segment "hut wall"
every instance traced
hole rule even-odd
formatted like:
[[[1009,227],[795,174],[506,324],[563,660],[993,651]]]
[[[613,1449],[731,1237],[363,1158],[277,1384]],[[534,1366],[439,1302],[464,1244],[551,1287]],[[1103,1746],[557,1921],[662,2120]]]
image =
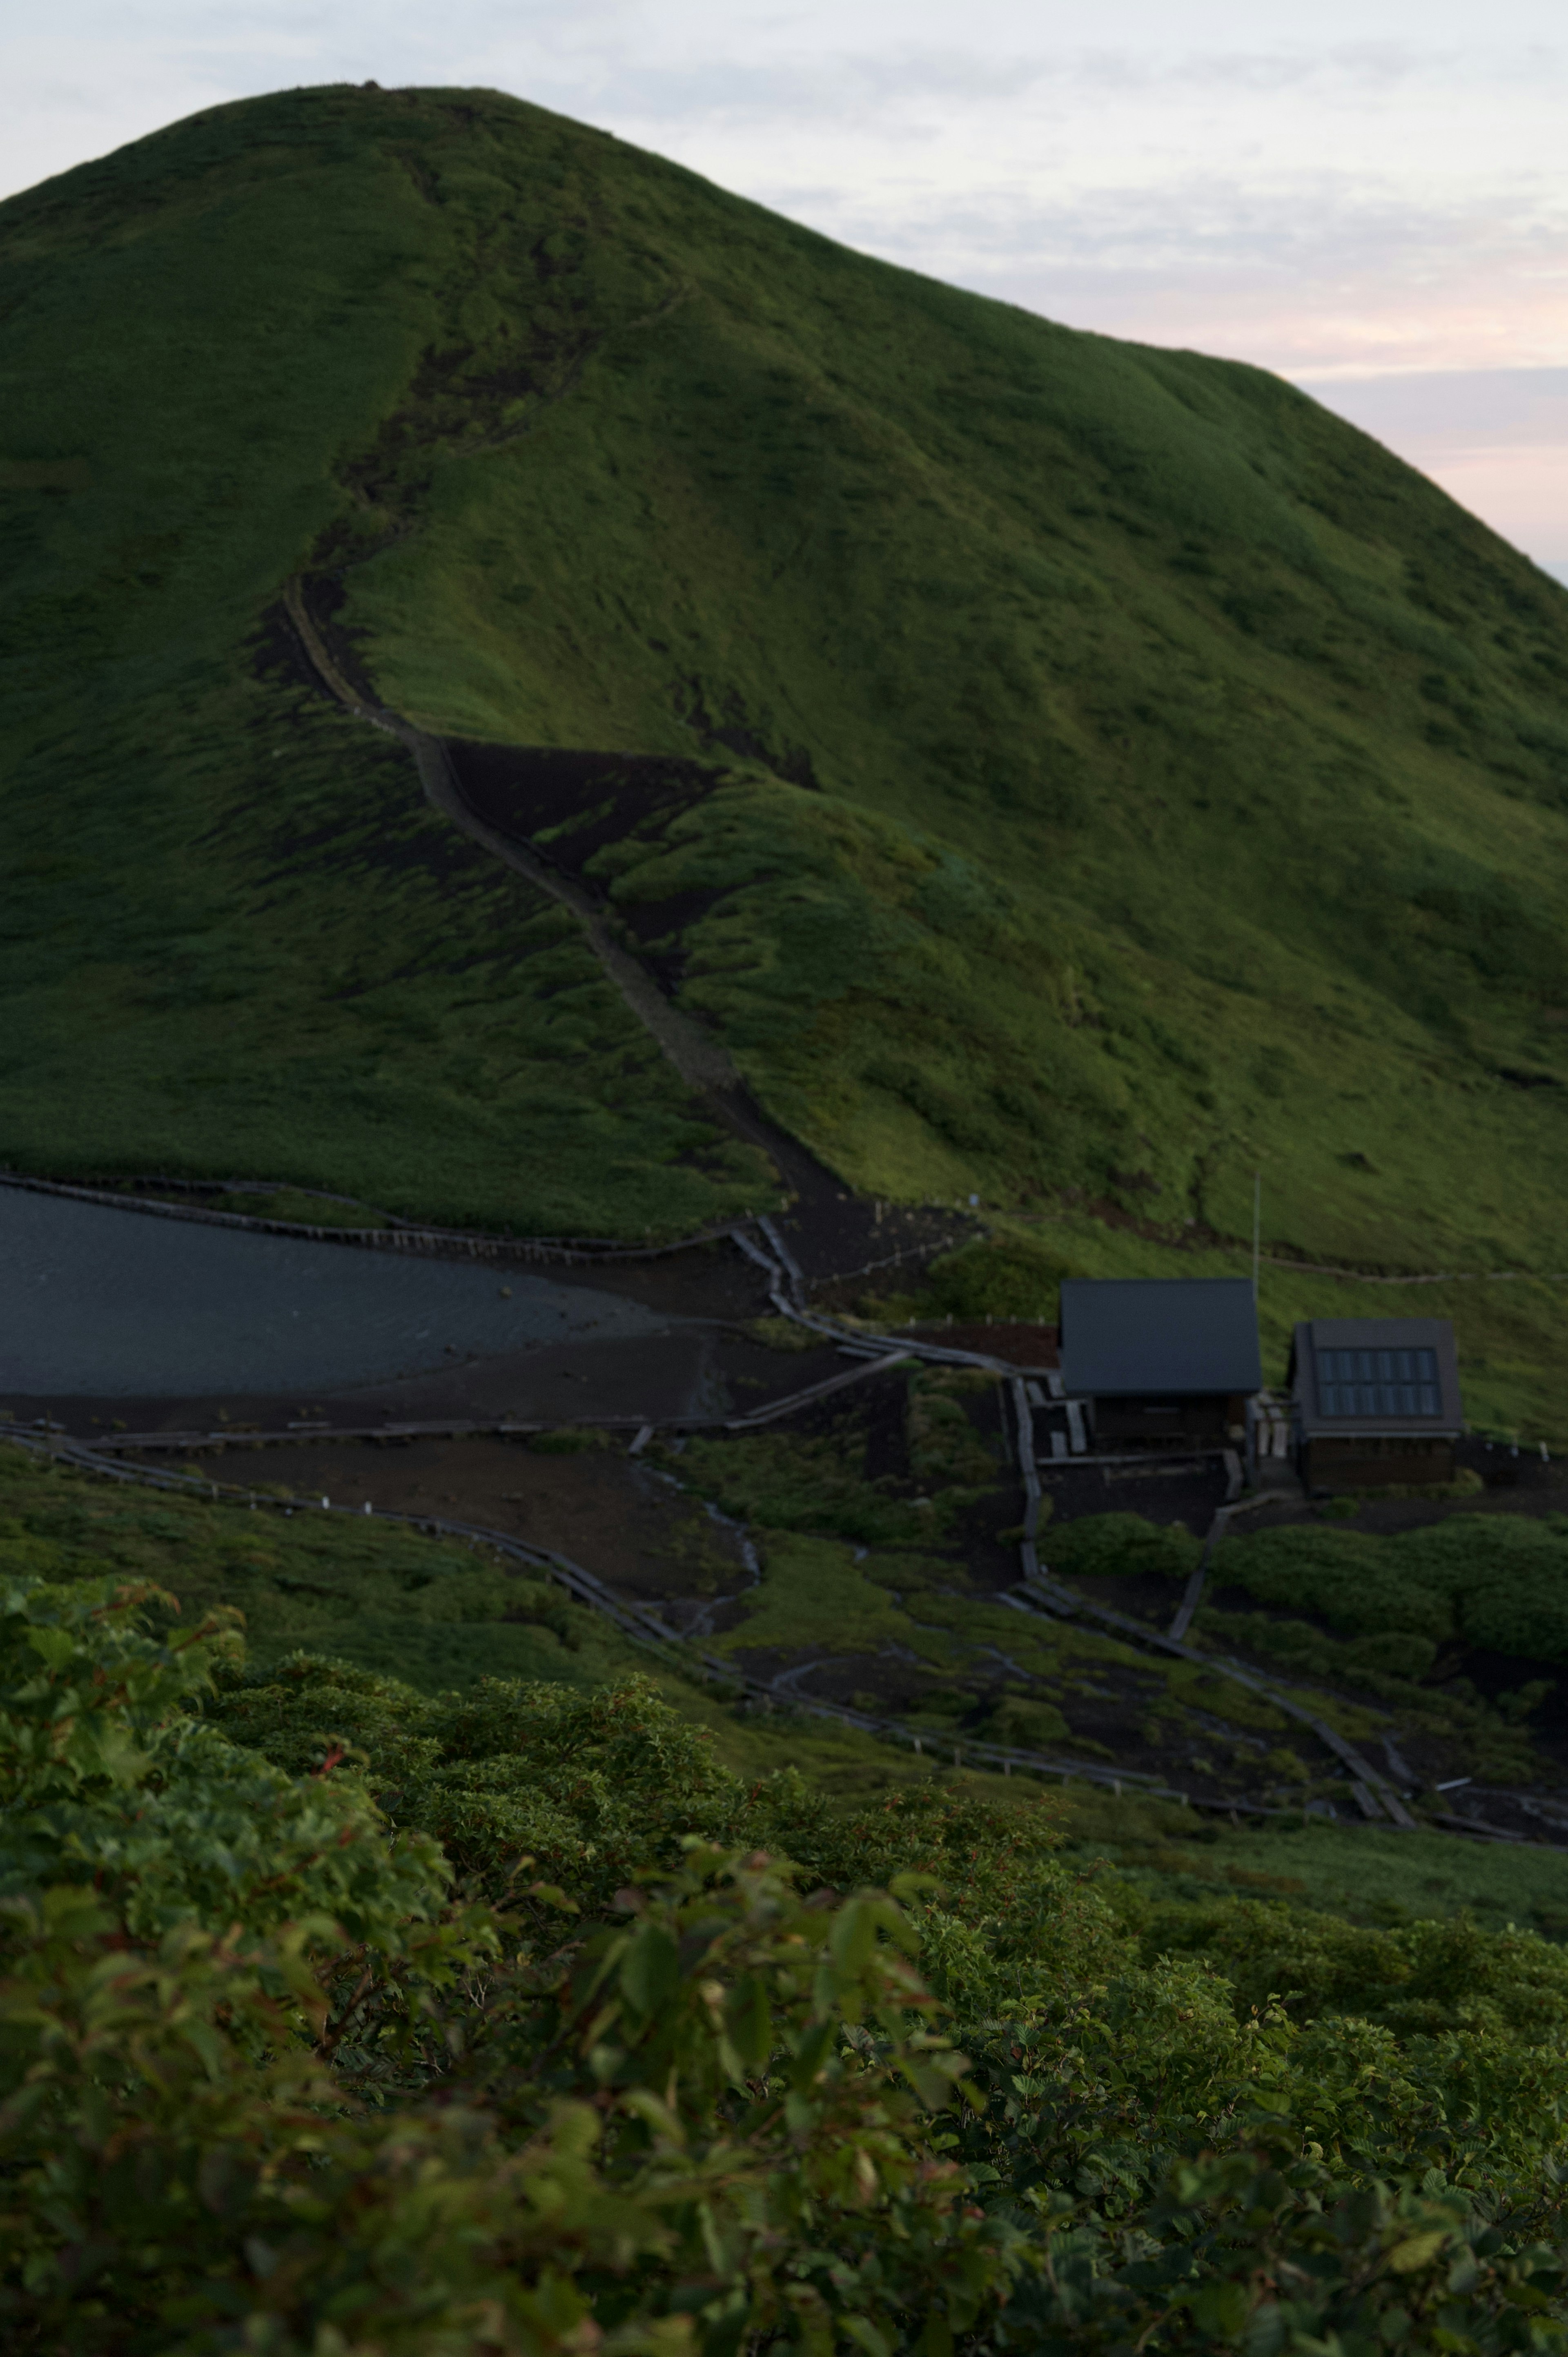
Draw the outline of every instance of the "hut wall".
[[[1451,1481],[1455,1471],[1455,1445],[1452,1436],[1399,1435],[1346,1435],[1331,1437],[1315,1437],[1304,1445],[1302,1471],[1306,1487],[1332,1490],[1402,1485],[1425,1486]]]
[[[1189,1445],[1197,1440],[1218,1446],[1226,1440],[1233,1423],[1241,1422],[1244,1406],[1233,1417],[1231,1398],[1224,1394],[1184,1396],[1134,1395],[1095,1398],[1092,1408],[1097,1442]]]

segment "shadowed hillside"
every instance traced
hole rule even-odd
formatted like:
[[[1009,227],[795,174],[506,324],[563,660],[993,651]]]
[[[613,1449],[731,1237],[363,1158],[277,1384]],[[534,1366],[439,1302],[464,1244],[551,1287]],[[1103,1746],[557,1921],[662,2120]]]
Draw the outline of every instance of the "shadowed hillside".
[[[0,514],[5,579],[0,1157],[33,1169],[249,1174],[365,1193],[400,1211],[574,1232],[672,1232],[772,1198],[774,1174],[663,1059],[571,913],[431,810],[405,750],[330,702],[284,617],[289,579],[360,691],[455,748],[474,807],[588,888],[663,992],[721,1040],[764,1110],[858,1189],[1025,1211],[1100,1202],[1178,1236],[1244,1230],[1257,1167],[1275,1245],[1365,1267],[1568,1267],[1559,1183],[1568,1060],[1568,595],[1380,447],[1262,371],[1080,334],[855,255],[609,137],[491,92],[337,89],[219,108],[0,206]],[[531,764],[529,748],[603,759]]]

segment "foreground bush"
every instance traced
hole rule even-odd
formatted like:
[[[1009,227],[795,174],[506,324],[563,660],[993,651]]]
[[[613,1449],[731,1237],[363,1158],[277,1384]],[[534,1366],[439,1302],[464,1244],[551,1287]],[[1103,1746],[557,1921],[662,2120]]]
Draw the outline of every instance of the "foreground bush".
[[[1262,1532],[1226,1542],[1216,1572],[1268,1604],[1319,1613],[1338,1631],[1424,1641],[1428,1663],[1441,1645],[1454,1642],[1548,1662],[1568,1660],[1568,1516],[1464,1514],[1383,1537],[1314,1524]]]
[[[557,1960],[469,1986],[463,2009],[481,2029],[482,2068],[432,2070],[424,2102],[377,2110],[352,2100],[331,2069],[328,2006],[298,1938],[250,1947],[188,1928],[138,1953],[88,1894],[59,1889],[7,1906],[0,2153],[11,2181],[4,2303],[12,2345],[111,2351],[580,2351],[596,2345],[596,2317],[622,2349],[730,2348],[761,2331],[814,2347],[887,2345],[903,2316],[922,2315],[961,2333],[998,2298],[1012,2238],[969,2201],[964,2172],[927,2147],[927,2124],[961,2067],[942,2039],[916,2027],[930,2007],[902,1953],[911,1936],[890,1900],[811,1913],[765,1866],[699,1853],[681,1881]],[[456,2048],[458,2012],[442,2025]]]
[[[837,1818],[792,1776],[743,1788],[644,1686],[588,1697],[500,1684],[435,1701],[326,1663],[247,1682],[222,1628],[168,1642],[146,1633],[138,1593],[19,1580],[0,1596],[0,1778],[7,1798],[0,1910],[0,2306],[7,2349],[137,2357],[446,2357],[921,2351],[1294,2352],[1558,2350],[1564,2341],[1561,2212],[1568,1973],[1545,1943],[1443,1925],[1379,1934],[1246,1901],[1187,1910],[1110,1904],[1054,1857],[1041,1812],[951,1804],[936,1792]]]

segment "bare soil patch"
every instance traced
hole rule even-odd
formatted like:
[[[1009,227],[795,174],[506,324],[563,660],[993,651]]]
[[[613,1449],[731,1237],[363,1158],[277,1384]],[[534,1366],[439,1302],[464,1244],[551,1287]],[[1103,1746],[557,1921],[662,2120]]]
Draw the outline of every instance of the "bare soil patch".
[[[563,1451],[493,1436],[450,1440],[334,1441],[229,1448],[212,1465],[218,1479],[330,1498],[334,1504],[472,1523],[567,1556],[639,1600],[718,1594],[723,1585],[745,1586],[747,1577],[739,1536],[619,1444]]]

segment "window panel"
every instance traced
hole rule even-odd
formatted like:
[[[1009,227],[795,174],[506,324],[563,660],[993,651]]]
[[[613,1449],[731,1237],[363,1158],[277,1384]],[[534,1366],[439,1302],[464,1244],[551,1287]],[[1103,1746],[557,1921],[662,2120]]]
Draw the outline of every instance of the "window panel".
[[[1326,1418],[1434,1418],[1442,1413],[1435,1352],[1428,1348],[1377,1350],[1324,1350],[1316,1354],[1317,1395],[1320,1414]]]

